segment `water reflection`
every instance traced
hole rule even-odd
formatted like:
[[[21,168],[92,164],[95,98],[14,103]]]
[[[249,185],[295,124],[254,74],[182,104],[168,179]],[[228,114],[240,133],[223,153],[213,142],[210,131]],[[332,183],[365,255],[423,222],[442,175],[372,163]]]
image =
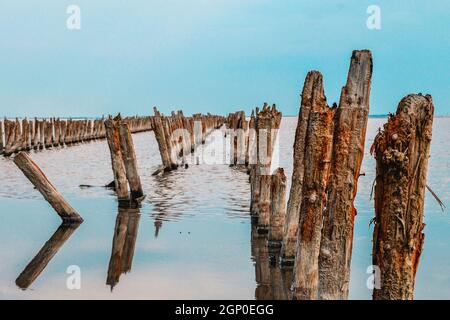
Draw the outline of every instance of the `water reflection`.
[[[16,285],[20,288],[25,290],[31,285],[42,272],[46,267],[51,260],[79,226],[79,224],[66,224],[62,223],[55,232],[50,238],[44,245],[38,253],[29,263],[18,277],[16,280]]]
[[[111,291],[119,281],[119,280],[122,273],[126,273],[131,271],[132,264],[138,231],[140,218],[140,211],[138,206],[129,208],[119,207],[115,227],[112,245],[111,255],[108,270],[106,284],[111,286]]]
[[[255,292],[255,298],[258,300],[292,300],[291,286],[293,278],[293,269],[280,268],[278,264],[280,249],[278,248],[268,248],[268,234],[258,234],[257,227],[257,223],[252,223],[251,240],[252,257],[255,265],[255,273],[257,285]]]

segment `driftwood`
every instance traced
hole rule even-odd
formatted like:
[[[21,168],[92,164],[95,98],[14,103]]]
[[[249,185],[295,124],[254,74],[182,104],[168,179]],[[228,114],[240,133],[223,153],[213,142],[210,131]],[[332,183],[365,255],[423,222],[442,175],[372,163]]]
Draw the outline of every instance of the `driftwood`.
[[[62,224],[45,244],[34,258],[30,262],[21,273],[16,280],[16,284],[19,288],[23,289],[27,289],[35,280],[42,272],[46,267],[50,261],[56,254],[63,245],[74,232],[78,228],[79,224],[72,224],[70,225]]]
[[[24,152],[20,152],[14,159],[14,162],[18,167],[36,188],[44,197],[55,210],[64,222],[80,223],[84,220],[79,215],[67,202],[50,182],[45,175],[33,160]]]
[[[120,117],[119,119],[109,119],[104,122],[105,130],[111,157],[111,161],[114,179],[114,187],[118,197],[119,201],[129,200],[128,180],[126,174],[120,145],[119,126],[118,121],[120,121]]]
[[[373,299],[411,300],[414,296],[415,275],[417,271],[425,237],[423,233],[424,225],[424,198],[430,149],[434,108],[431,96],[424,96],[420,95],[407,95],[400,102],[395,115],[390,117],[383,130],[376,136],[371,151],[376,159],[375,214],[375,227],[373,237],[373,264],[380,269],[380,288],[374,288]]]
[[[320,290],[319,294],[321,299],[347,299],[349,286],[351,256],[353,240],[354,219],[356,214],[354,203],[361,164],[364,153],[364,144],[369,112],[369,104],[372,70],[372,56],[369,50],[353,51],[346,85],[342,90],[339,104],[336,113],[333,150],[330,179],[328,186],[327,202],[325,208],[319,262],[319,274]]]
[[[297,250],[295,261],[294,278],[294,294],[296,299],[318,299],[318,264],[323,218],[323,211],[326,199],[326,190],[330,167],[333,138],[333,124],[334,110],[328,106],[324,93],[322,75],[316,74],[313,81],[308,122],[304,144],[304,155],[303,164],[304,170],[303,181],[301,185],[302,193],[298,231]]]

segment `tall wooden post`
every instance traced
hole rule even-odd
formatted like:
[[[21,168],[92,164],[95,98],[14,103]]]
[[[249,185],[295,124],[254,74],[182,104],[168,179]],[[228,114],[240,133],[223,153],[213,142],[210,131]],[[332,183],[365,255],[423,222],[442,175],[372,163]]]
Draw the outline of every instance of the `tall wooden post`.
[[[319,274],[318,265],[323,218],[323,211],[326,200],[326,191],[329,175],[333,141],[333,124],[334,110],[328,106],[323,89],[322,77],[320,75],[314,79],[309,116],[304,145],[305,155],[303,161],[304,173],[302,187],[302,196],[300,209],[297,245],[297,253],[295,258],[294,277],[294,297],[303,300],[318,299],[318,278]]]
[[[302,195],[302,191],[304,172],[305,143],[306,135],[309,119],[309,114],[316,97],[321,97],[323,94],[323,84],[322,75],[317,71],[310,71],[306,76],[301,96],[301,101],[297,125],[293,150],[293,167],[291,185],[287,209],[283,244],[281,252],[281,262],[285,265],[293,265],[296,252],[299,218]]]
[[[370,50],[353,51],[346,85],[342,90],[339,105],[336,111],[333,152],[327,202],[325,208],[319,263],[320,299],[347,299],[348,295],[353,238],[354,220],[356,213],[354,203],[361,164],[364,154],[365,137],[369,112],[369,102],[372,72],[372,56]]]
[[[111,119],[107,119],[104,123],[106,131],[106,136],[108,144],[110,151],[112,168],[114,177],[115,190],[118,197],[119,201],[124,201],[129,200],[128,181],[126,175],[124,163],[122,156],[120,144],[119,125],[116,121],[120,121],[120,118],[116,120]]]
[[[132,199],[138,199],[144,196],[140,178],[138,173],[136,156],[132,138],[130,130],[127,123],[122,122],[119,127],[120,141],[122,157],[124,162],[126,175],[129,183],[130,191]]]
[[[413,300],[414,294],[415,278],[423,248],[424,238],[424,198],[427,176],[428,163],[432,133],[434,106],[430,95],[423,96],[415,94],[404,97],[399,103],[396,114],[389,118],[382,131],[378,133],[371,150],[376,159],[375,212],[375,227],[373,237],[373,264],[379,268],[380,286],[374,289],[373,296],[374,300]]]

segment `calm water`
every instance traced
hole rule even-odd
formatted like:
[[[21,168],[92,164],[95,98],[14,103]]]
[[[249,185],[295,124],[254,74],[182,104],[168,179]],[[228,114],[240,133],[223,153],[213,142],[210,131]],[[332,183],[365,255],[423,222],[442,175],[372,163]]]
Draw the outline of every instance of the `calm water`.
[[[59,218],[9,159],[0,158],[0,299],[116,299],[120,298],[145,299],[223,299],[286,298],[289,294],[287,287],[293,275],[270,266],[264,240],[253,232],[249,214],[249,189],[248,178],[244,171],[224,165],[195,165],[161,176],[151,176],[161,162],[153,132],[134,135],[141,178],[147,197],[140,209],[129,212],[118,209],[114,193],[101,187],[81,189],[79,184],[101,186],[111,181],[110,157],[106,141],[92,142],[72,147],[32,153],[33,157],[54,184],[83,217],[86,221],[75,230],[61,229]],[[416,299],[450,299],[450,218],[427,192],[426,209],[425,247],[417,276]],[[365,270],[371,263],[371,240],[373,229],[368,223],[373,216],[373,201],[369,201],[375,166],[368,149],[378,128],[384,123],[386,119],[370,119],[364,159],[356,204],[358,215],[356,221],[350,292],[350,298],[369,299],[372,293],[366,286],[368,275]],[[450,118],[435,118],[428,183],[446,204],[450,207],[450,144]],[[47,241],[62,246],[45,268],[32,283],[27,283],[28,289],[22,291],[15,283],[16,279]],[[292,162],[292,147],[297,118],[284,118],[281,129],[279,162],[290,178]],[[77,265],[81,271],[81,290],[68,290],[66,283],[68,266]]]

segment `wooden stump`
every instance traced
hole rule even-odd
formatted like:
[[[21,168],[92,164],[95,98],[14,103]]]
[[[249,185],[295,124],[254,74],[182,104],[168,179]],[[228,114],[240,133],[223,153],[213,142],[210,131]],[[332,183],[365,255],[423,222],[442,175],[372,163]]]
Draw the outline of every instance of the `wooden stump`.
[[[117,121],[120,121],[120,117],[118,120],[109,119],[104,122],[106,133],[107,140],[110,151],[111,159],[111,163],[113,172],[115,189],[119,201],[125,201],[129,200],[128,182],[126,174],[124,162],[122,156],[120,142],[119,125]]]
[[[328,190],[328,197],[325,210],[319,262],[320,299],[347,299],[348,294],[354,223],[356,212],[354,205],[361,163],[363,158],[365,137],[369,112],[369,104],[372,70],[372,56],[369,50],[353,51],[346,85],[342,90],[339,105],[336,112],[333,152],[330,178]]]
[[[424,96],[420,95],[407,95],[400,102],[395,115],[390,117],[383,130],[376,137],[370,152],[376,156],[375,212],[375,227],[373,237],[373,264],[379,268],[380,272],[381,287],[374,289],[373,300],[412,300],[414,296],[415,275],[417,271],[425,237],[422,231],[425,226],[423,222],[424,214],[424,198],[430,149],[434,108],[431,96]]]
[[[14,159],[14,162],[18,167],[36,188],[44,197],[55,210],[64,222],[81,223],[83,220],[78,214],[66,201],[62,196],[50,182],[35,162],[24,152],[20,152]]]

